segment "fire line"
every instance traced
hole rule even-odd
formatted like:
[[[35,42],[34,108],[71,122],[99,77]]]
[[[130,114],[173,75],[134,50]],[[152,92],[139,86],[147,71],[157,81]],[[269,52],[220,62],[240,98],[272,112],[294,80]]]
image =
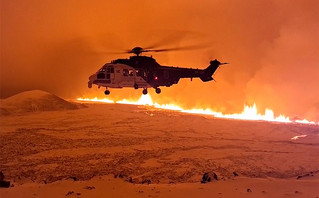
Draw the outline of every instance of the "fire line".
[[[273,122],[289,123],[310,124],[315,125],[319,125],[319,122],[317,123],[313,121],[309,121],[305,119],[301,120],[297,120],[291,121],[288,116],[280,115],[275,118],[273,110],[266,109],[264,114],[259,114],[257,110],[256,103],[252,106],[245,105],[244,109],[241,113],[237,114],[224,114],[221,112],[215,112],[208,108],[206,109],[184,109],[178,105],[172,104],[159,104],[153,101],[149,94],[146,95],[142,95],[138,101],[129,100],[125,99],[117,101],[110,100],[105,98],[101,99],[96,98],[77,98],[78,101],[90,102],[113,103],[121,104],[136,105],[143,105],[152,106],[159,109],[163,109],[177,111],[192,114],[211,115],[218,118],[234,119],[243,120],[253,120],[257,121],[257,120]]]

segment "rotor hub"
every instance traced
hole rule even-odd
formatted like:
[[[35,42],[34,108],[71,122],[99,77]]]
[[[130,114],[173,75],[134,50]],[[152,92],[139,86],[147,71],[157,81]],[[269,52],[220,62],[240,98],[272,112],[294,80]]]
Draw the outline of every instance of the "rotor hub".
[[[141,47],[134,47],[133,49],[128,52],[131,53],[138,55],[136,56],[138,56],[143,52],[147,52],[147,50],[145,50]]]

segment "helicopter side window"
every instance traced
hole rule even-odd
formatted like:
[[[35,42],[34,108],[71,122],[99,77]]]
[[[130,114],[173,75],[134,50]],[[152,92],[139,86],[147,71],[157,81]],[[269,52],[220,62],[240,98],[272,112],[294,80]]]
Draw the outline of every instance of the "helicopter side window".
[[[142,70],[137,70],[136,73],[137,76],[141,76],[142,77],[144,73],[144,71]]]
[[[134,71],[135,70],[131,69],[129,71],[129,76],[133,76],[134,75]]]
[[[129,70],[127,69],[123,69],[123,76],[128,76],[129,74]]]

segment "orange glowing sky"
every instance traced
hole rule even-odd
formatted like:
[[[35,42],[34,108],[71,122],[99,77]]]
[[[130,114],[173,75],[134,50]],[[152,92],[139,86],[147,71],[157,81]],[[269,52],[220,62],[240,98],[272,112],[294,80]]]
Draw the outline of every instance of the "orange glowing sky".
[[[181,80],[179,84],[169,88],[163,88],[161,95],[157,96],[150,90],[153,99],[165,103],[173,103],[188,107],[211,107],[222,112],[240,112],[245,104],[251,105],[256,103],[262,112],[266,107],[293,117],[306,118],[310,120],[319,120],[319,11],[319,0],[274,0],[246,1],[228,0],[224,1],[210,0],[195,1],[179,0],[175,1],[161,0],[132,0],[128,1],[110,0],[106,1],[62,0],[57,1],[43,0],[1,0],[1,60],[0,81],[1,99],[27,89],[41,89],[67,98],[103,96],[103,89],[87,89],[88,76],[96,71],[101,65],[113,59],[128,57],[128,55],[104,54],[103,51],[119,51],[129,49],[135,46],[145,46],[160,42],[168,43],[163,47],[173,47],[206,43],[209,47],[195,51],[183,51],[152,54],[160,64],[200,68],[206,68],[210,60],[215,58],[232,63],[218,70],[215,76],[216,82],[203,83],[199,80]],[[139,98],[142,90],[123,89],[121,90],[112,90],[112,98]]]

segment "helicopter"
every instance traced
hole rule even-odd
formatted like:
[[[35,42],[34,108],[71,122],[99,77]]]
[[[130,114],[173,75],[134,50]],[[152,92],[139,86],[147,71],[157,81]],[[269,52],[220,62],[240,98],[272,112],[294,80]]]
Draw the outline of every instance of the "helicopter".
[[[213,81],[213,75],[220,65],[229,64],[219,62],[217,59],[211,60],[209,66],[205,69],[181,68],[182,67],[164,66],[160,65],[152,56],[141,56],[142,53],[147,52],[157,52],[170,51],[175,49],[145,49],[141,47],[135,47],[132,49],[124,52],[127,53],[136,54],[126,59],[117,59],[105,64],[95,73],[89,77],[88,86],[91,89],[94,83],[98,88],[105,87],[105,96],[110,94],[109,88],[115,88],[132,87],[135,89],[143,88],[142,92],[145,96],[148,92],[148,88],[154,88],[157,94],[161,93],[160,87],[163,86],[169,87],[178,83],[181,78],[199,78],[204,82]]]

